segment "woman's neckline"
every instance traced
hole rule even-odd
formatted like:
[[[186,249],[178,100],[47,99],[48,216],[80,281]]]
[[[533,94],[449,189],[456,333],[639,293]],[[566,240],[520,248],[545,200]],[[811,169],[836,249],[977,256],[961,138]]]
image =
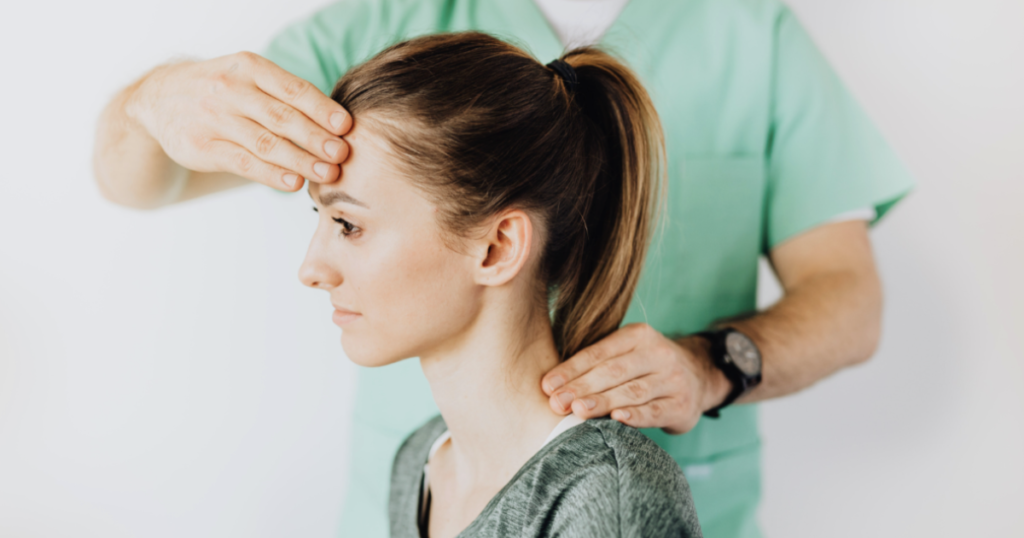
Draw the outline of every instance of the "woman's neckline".
[[[528,469],[539,456],[548,449],[552,442],[574,427],[587,422],[571,412],[557,424],[544,442],[497,493],[492,497],[481,511],[468,526],[458,534],[457,538],[463,536],[466,531],[473,528],[480,520],[517,480],[524,470]],[[450,430],[446,429],[433,441],[424,464],[422,478],[420,484],[420,499],[419,510],[416,515],[417,529],[425,523],[430,504],[429,487],[429,461],[433,456],[444,444],[450,440]]]
[[[554,439],[561,433],[585,421],[574,414],[570,413],[559,422],[539,448],[538,451]],[[426,465],[428,465],[430,460],[440,447],[444,445],[450,438],[450,431],[446,428],[432,445],[428,453]]]

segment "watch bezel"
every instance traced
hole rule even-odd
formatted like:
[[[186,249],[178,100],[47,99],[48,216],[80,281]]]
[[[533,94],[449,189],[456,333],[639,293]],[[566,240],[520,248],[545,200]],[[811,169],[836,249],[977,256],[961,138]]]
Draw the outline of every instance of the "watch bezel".
[[[726,359],[733,365],[747,378],[753,378],[759,376],[762,369],[763,363],[760,351],[757,347],[753,340],[743,333],[737,330],[723,332],[722,340]],[[733,349],[730,348],[730,340],[734,340],[738,338],[741,339],[747,348],[754,353],[754,359],[756,362],[756,370],[750,371],[742,365],[749,359],[743,358],[737,358]]]
[[[732,389],[723,402],[714,408],[704,412],[705,417],[718,418],[721,409],[730,405],[741,396],[759,384],[762,378],[761,372],[763,368],[763,357],[755,342],[744,333],[733,327],[724,327],[718,329],[700,332],[695,335],[705,338],[710,344],[710,354],[712,362],[729,380],[732,385]],[[758,371],[754,374],[749,374],[742,370],[732,357],[726,344],[726,340],[731,333],[737,333],[745,339],[757,354],[757,360]]]

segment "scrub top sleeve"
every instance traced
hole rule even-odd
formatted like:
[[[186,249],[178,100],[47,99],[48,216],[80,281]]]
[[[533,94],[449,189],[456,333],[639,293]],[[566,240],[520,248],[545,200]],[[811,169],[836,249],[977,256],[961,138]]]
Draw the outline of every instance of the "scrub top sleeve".
[[[914,184],[911,175],[862,108],[847,89],[791,11],[783,7],[776,22],[772,91],[771,129],[767,160],[768,179],[765,206],[765,223],[762,250],[766,253],[783,241],[828,221],[837,215],[860,208],[873,207],[877,213],[871,223],[875,223],[897,202],[910,191]]]
[[[316,35],[316,22],[312,19],[305,19],[290,24],[277,34],[263,50],[260,54],[288,72],[313,84],[324,94],[329,95],[337,78],[333,74],[338,70],[329,68],[332,62],[330,56],[321,48]]]
[[[366,39],[385,32],[375,32],[380,26],[381,18],[369,2],[348,0],[335,2],[309,15],[287,24],[259,53],[287,71],[312,83],[326,95],[330,96],[338,80],[348,69],[366,58],[375,46],[380,46],[379,39]]]

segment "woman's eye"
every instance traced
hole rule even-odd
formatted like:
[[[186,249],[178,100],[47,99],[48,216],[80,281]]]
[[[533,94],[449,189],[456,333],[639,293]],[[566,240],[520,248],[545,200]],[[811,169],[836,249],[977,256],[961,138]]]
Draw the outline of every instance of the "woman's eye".
[[[342,225],[341,235],[346,236],[356,232],[359,229],[344,219],[340,218],[331,218],[336,222]]]

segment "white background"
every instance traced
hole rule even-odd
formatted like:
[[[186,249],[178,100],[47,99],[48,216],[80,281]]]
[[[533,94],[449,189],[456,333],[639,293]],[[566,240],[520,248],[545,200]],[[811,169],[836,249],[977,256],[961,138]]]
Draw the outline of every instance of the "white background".
[[[97,115],[115,91],[152,66],[180,53],[209,58],[243,49],[257,51],[285,24],[323,5],[318,1],[65,1],[4,3],[0,13],[3,178],[0,182],[0,537],[333,537],[343,497],[353,368],[342,355],[326,298],[299,285],[295,274],[316,221],[306,199],[252,187],[155,212],[139,212],[114,206],[100,197],[91,177],[91,155]],[[940,536],[1024,536],[1024,232],[1024,3],[1020,0],[797,0],[791,6],[918,179],[918,189],[872,232],[887,294],[883,343],[875,359],[798,395],[762,406],[765,464],[763,526],[769,537]],[[777,298],[778,287],[766,277],[761,304]]]

